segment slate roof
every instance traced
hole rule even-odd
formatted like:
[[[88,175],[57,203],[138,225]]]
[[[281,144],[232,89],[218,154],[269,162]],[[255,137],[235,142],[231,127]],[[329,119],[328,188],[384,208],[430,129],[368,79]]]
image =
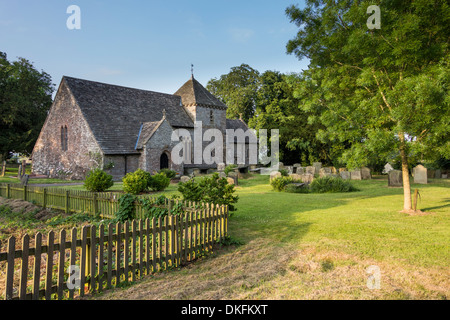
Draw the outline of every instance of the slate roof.
[[[204,88],[193,76],[173,95],[181,96],[183,105],[187,107],[192,106],[200,106],[217,108],[226,109],[227,106]]]
[[[243,129],[244,131],[244,132],[248,130],[248,127],[243,120],[239,119],[226,119],[226,129],[235,129],[233,130],[239,129]]]
[[[100,146],[105,154],[133,154],[138,153],[135,149],[138,136],[142,123],[159,122],[163,117],[163,110],[166,109],[166,118],[173,127],[193,128],[193,122],[181,104],[180,96],[118,86],[64,76],[62,81],[66,84],[73,95]]]
[[[160,120],[160,121],[151,122],[147,122],[143,123],[140,132],[137,143],[136,144],[136,149],[138,150],[143,148],[146,143],[156,131],[164,120]]]

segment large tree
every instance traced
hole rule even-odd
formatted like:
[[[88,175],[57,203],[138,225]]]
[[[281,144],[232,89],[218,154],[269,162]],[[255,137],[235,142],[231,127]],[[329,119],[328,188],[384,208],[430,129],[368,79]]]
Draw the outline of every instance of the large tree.
[[[31,153],[52,102],[52,93],[54,89],[50,75],[43,71],[39,72],[35,68],[28,60],[21,58],[13,62],[8,61],[6,53],[0,52],[0,157],[7,158],[11,152],[16,152],[28,154]]]
[[[315,119],[327,128],[318,135],[333,141],[349,143],[351,147],[344,154],[345,162],[354,167],[366,164],[372,156],[384,157],[396,151],[401,158],[404,190],[404,212],[411,211],[411,192],[408,167],[408,159],[411,154],[419,152],[425,156],[443,156],[448,158],[450,154],[449,131],[450,123],[449,76],[450,7],[447,0],[393,0],[387,1],[307,0],[304,10],[292,5],[286,12],[291,21],[300,27],[296,37],[288,42],[287,51],[301,58],[310,58],[310,66],[306,75],[310,84],[301,90],[308,101],[304,107],[315,112]],[[370,29],[367,22],[370,15],[367,11],[368,6],[376,4],[381,10],[381,29]]]

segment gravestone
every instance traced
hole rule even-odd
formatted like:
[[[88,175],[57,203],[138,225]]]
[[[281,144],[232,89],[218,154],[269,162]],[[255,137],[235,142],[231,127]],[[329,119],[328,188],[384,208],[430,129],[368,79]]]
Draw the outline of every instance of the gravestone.
[[[235,185],[236,185],[235,182],[235,181],[234,177],[228,177],[227,180],[228,184]]]
[[[427,184],[428,177],[427,176],[427,168],[421,165],[417,165],[413,170],[414,174],[414,183],[421,184]]]
[[[282,176],[281,172],[277,171],[273,171],[272,173],[271,171],[270,177],[270,181],[272,181],[274,179]]]
[[[219,172],[219,178],[226,178],[227,177],[225,173],[226,172]]]
[[[334,167],[329,168],[331,169],[331,173],[333,174],[337,174],[338,172],[336,168]]]
[[[331,176],[332,173],[330,168],[328,168],[324,167],[326,168],[321,168],[319,171],[319,177],[323,178],[321,177]]]
[[[437,169],[435,172],[435,177],[433,178],[437,179],[441,179],[442,178],[441,174],[442,175],[441,169]]]
[[[448,174],[446,173],[447,174],[442,174],[441,178],[442,176],[442,179],[447,179],[448,178]]]
[[[348,170],[345,168],[339,168],[339,173],[346,171]]]
[[[201,170],[197,168],[194,168],[193,171],[193,175],[195,176],[199,176],[201,174]]]
[[[391,171],[395,169],[391,166],[391,164],[390,163],[386,163],[382,172],[383,174],[387,174]]]
[[[370,180],[371,178],[371,170],[368,168],[367,167],[363,167],[362,169],[361,167],[361,178],[364,180]]]
[[[316,171],[316,168],[313,166],[309,166],[307,167],[306,168],[305,173],[308,174],[310,174],[315,175]]]
[[[285,168],[288,172],[288,174],[293,174],[294,172],[294,167],[292,166],[286,166]]]
[[[295,173],[300,174],[304,174],[305,172],[305,167],[304,167],[298,166],[300,167],[296,167]]]
[[[185,183],[186,182],[190,180],[190,177],[188,176],[181,176],[180,181],[181,182]]]
[[[390,170],[388,174],[388,186],[391,187],[401,187],[403,186],[402,171],[398,170]]]
[[[217,167],[217,171],[219,172],[223,172],[224,171],[226,166],[225,163],[219,163]]]
[[[290,177],[294,180],[302,180],[302,179],[301,175],[297,174],[290,174],[289,177]]]
[[[312,183],[314,179],[314,175],[307,173],[300,175],[301,179],[302,182],[304,183],[308,183],[308,184]]]
[[[21,185],[23,186],[27,186],[28,184],[29,176],[28,174],[24,174],[20,179],[21,181]]]
[[[297,163],[292,166],[294,167],[301,167],[302,165],[298,163]]]
[[[351,179],[351,175],[349,171],[344,171],[340,172],[340,177],[344,180],[349,180]]]
[[[279,170],[284,169],[285,169],[285,167],[283,163],[284,162],[279,162]]]
[[[322,163],[320,162],[314,162],[313,165],[314,168],[315,166],[315,174],[318,174],[320,170],[322,167]]]
[[[361,174],[361,170],[359,169],[357,169],[350,172],[351,181],[352,180],[362,180]]]

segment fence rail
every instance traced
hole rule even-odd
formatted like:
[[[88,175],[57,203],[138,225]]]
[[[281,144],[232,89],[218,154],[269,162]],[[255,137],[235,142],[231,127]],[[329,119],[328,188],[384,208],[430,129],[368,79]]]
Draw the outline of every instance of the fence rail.
[[[11,300],[21,299],[26,300],[46,298],[46,300],[57,299],[70,299],[83,296],[88,292],[100,292],[118,285],[124,282],[135,281],[146,275],[163,270],[179,267],[211,251],[227,234],[228,207],[224,206],[209,206],[205,209],[193,211],[180,215],[171,215],[164,217],[121,223],[96,226],[86,226],[81,229],[73,228],[68,235],[64,229],[58,235],[59,242],[55,242],[55,232],[49,232],[45,240],[41,233],[37,233],[33,240],[28,234],[23,237],[20,245],[15,237],[9,238],[6,252],[0,252],[0,264],[6,264],[4,299]]]

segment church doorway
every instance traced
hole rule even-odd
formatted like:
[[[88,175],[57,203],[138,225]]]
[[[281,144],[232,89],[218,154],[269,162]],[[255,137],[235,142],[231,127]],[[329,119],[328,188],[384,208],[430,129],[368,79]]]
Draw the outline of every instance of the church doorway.
[[[169,159],[166,153],[163,153],[160,158],[160,169],[168,169],[169,167]]]

